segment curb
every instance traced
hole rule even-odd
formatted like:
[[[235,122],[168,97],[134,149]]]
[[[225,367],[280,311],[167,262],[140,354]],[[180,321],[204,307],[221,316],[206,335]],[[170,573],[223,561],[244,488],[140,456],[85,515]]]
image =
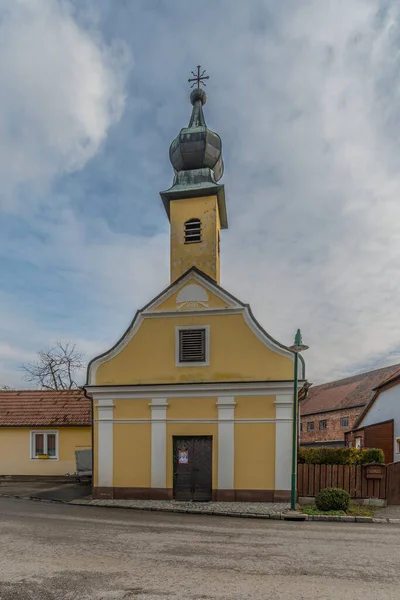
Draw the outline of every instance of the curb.
[[[48,499],[32,496],[24,496],[4,494],[0,493],[0,497],[27,500],[39,501],[45,503],[53,503],[64,504],[72,506],[85,506],[93,508],[105,508],[109,509],[114,508],[139,511],[144,512],[156,512],[197,515],[238,518],[285,520],[292,522],[296,520],[290,519],[285,519],[285,512],[271,514],[249,513],[235,513],[212,511],[206,511],[199,509],[188,509],[168,507],[161,507],[117,506],[108,504],[102,505],[95,504],[78,500],[69,501],[54,499]],[[347,515],[343,516],[337,515],[310,515],[299,513],[302,522],[306,521],[358,523],[391,524],[400,524],[400,518],[391,518],[367,517],[363,516],[355,517]]]
[[[69,502],[69,504],[80,506],[88,506],[98,508],[118,508],[128,510],[151,512],[163,512],[168,513],[213,516],[239,518],[265,519],[295,521],[293,520],[285,519],[285,512],[270,514],[248,513],[235,513],[212,511],[206,511],[199,509],[188,509],[168,507],[159,507],[119,506],[108,504],[102,505],[83,502],[78,500]],[[343,522],[347,523],[351,522],[362,523],[389,524],[400,524],[400,519],[367,517],[363,516],[355,517],[347,515],[342,516],[338,515],[309,515],[300,513],[303,522],[308,521]]]

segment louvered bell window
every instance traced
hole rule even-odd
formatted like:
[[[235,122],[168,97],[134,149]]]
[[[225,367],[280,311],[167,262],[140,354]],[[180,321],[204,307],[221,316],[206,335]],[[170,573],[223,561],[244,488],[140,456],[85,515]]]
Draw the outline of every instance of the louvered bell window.
[[[185,243],[201,242],[201,221],[198,219],[191,219],[186,221],[184,225]]]
[[[206,329],[184,329],[179,331],[179,363],[200,362],[206,362]]]

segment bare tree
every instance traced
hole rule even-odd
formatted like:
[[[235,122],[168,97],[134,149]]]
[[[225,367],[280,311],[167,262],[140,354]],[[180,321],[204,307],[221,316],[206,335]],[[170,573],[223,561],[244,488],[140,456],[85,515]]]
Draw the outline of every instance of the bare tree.
[[[7,385],[0,385],[0,390],[3,391],[12,391],[16,389],[12,387]]]
[[[57,342],[55,346],[48,350],[42,350],[37,353],[38,358],[36,363],[29,363],[22,366],[25,380],[43,389],[56,390],[65,390],[78,387],[75,378],[76,372],[84,367],[83,353],[78,350],[75,344]]]

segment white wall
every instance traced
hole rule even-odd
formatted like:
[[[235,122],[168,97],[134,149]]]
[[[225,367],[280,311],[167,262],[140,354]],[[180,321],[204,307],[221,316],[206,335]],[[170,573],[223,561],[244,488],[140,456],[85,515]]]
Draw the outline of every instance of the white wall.
[[[372,425],[377,423],[394,419],[394,461],[400,461],[400,454],[397,453],[397,448],[396,439],[400,439],[400,384],[398,384],[380,393],[373,405],[368,412],[359,425],[359,427],[364,427],[368,425]]]

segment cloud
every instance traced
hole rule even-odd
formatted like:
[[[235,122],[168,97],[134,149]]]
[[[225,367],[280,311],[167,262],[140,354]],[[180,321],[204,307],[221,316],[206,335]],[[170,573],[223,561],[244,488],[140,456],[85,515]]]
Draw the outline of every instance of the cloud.
[[[190,117],[186,75],[199,61],[210,69],[206,122],[222,136],[229,229],[221,235],[222,284],[245,302],[250,302],[257,318],[274,337],[289,345],[298,326],[311,349],[305,354],[309,379],[316,382],[400,360],[397,280],[400,276],[399,75],[400,9],[395,2],[351,0],[322,3],[317,0],[299,2],[204,0],[201,11],[187,2],[140,1],[133,3],[97,2],[38,2],[1,3],[0,48],[8,63],[0,65],[0,77],[5,82],[0,93],[0,169],[3,206],[14,214],[1,231],[0,258],[7,262],[6,292],[0,298],[0,309],[10,317],[0,332],[12,348],[27,352],[58,339],[71,339],[95,355],[113,344],[127,326],[135,311],[168,284],[168,224],[157,194],[173,181],[168,158],[168,144]],[[135,57],[135,70],[128,73],[130,55]]]
[[[2,58],[0,65],[1,92],[0,97],[0,175],[2,182],[1,202],[3,209],[15,209],[21,187],[37,185],[46,189],[56,176],[82,168],[98,151],[111,125],[119,120],[125,104],[124,81],[128,59],[125,45],[106,46],[98,36],[82,29],[74,18],[72,5],[67,2],[43,0],[16,0],[11,3],[4,1],[0,2],[0,51]]]

